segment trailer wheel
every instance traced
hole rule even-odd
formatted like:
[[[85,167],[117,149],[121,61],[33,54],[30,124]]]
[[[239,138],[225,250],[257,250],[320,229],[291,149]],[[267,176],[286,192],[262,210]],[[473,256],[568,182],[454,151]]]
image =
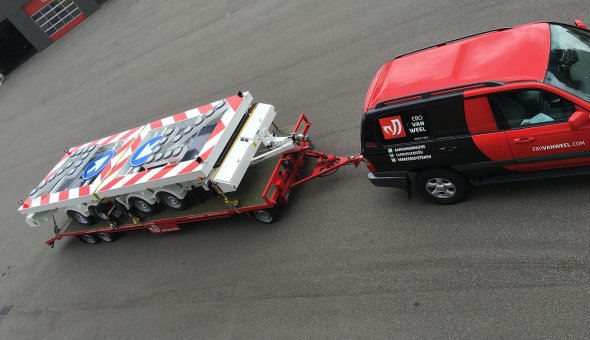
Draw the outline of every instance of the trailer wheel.
[[[93,215],[103,220],[104,220],[108,221],[109,219],[107,214],[103,212],[100,212],[96,206],[90,206],[88,208],[92,215]]]
[[[272,224],[278,220],[278,211],[276,207],[268,209],[263,209],[254,211],[254,217],[260,221],[260,222],[268,224]]]
[[[129,200],[130,206],[131,206],[139,211],[144,213],[149,214],[155,213],[156,209],[156,207],[148,202],[140,198],[136,197],[131,197]]]
[[[174,195],[167,192],[159,192],[158,195],[159,200],[164,203],[167,207],[172,209],[174,210],[181,211],[187,209],[189,205],[187,197],[186,196],[183,200],[179,198]]]
[[[72,210],[68,210],[66,213],[70,218],[81,224],[86,226],[90,226],[94,224],[95,222],[93,216],[91,215],[87,217],[80,213],[80,212]]]
[[[84,243],[92,244],[96,244],[100,242],[101,240],[94,234],[82,234],[84,235],[79,235],[77,236],[79,240],[80,240]]]
[[[114,233],[102,232],[97,232],[96,235],[101,241],[108,242],[114,242],[118,237],[118,235]]]

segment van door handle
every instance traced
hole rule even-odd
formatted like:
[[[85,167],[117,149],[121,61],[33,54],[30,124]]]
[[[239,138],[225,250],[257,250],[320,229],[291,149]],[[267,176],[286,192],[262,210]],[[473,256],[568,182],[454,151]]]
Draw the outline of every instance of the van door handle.
[[[536,139],[533,137],[523,137],[515,139],[512,141],[516,144],[523,144],[532,142]]]
[[[446,146],[448,147],[443,147],[438,150],[446,152],[451,152],[456,150],[459,148],[456,146]]]

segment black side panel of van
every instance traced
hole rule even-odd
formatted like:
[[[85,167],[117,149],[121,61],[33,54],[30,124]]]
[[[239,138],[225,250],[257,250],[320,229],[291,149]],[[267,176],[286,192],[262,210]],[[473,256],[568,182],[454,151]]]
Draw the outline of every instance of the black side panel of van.
[[[462,93],[454,93],[388,107],[367,112],[363,118],[361,135],[363,156],[374,164],[378,172],[397,171],[412,171],[427,167],[454,167],[476,163],[484,164],[490,161],[477,147],[469,134],[464,111],[464,101]]]

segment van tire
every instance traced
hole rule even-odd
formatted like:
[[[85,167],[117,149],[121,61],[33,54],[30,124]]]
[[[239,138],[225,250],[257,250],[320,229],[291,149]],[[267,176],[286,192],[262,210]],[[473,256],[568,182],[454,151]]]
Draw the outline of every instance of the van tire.
[[[447,205],[459,203],[465,199],[471,190],[471,184],[464,176],[457,172],[449,169],[441,168],[434,168],[432,169],[426,169],[418,172],[415,179],[415,190],[421,194],[425,199],[438,204]]]

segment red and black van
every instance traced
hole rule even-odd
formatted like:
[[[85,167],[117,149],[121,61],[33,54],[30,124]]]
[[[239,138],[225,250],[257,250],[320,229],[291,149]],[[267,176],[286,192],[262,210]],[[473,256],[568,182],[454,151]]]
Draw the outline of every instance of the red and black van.
[[[472,184],[482,184],[590,173],[590,32],[581,21],[576,21],[576,26],[554,23],[536,23],[510,28],[499,29],[445,43],[396,58],[381,67],[371,84],[365,102],[361,136],[363,155],[368,162],[370,170],[369,179],[374,185],[398,187],[411,190],[412,180],[416,190],[429,200],[443,204],[457,203],[465,198]]]

